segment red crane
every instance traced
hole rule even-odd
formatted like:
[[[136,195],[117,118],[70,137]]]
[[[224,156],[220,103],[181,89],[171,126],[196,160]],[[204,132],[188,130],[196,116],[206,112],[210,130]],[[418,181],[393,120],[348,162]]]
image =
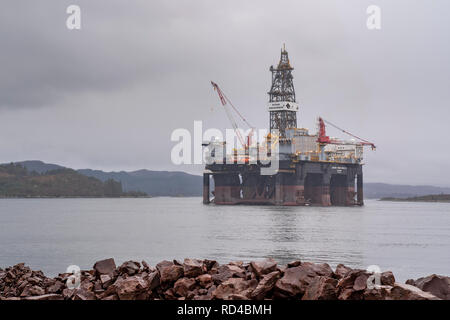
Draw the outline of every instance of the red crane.
[[[318,120],[319,122],[319,126],[318,139],[317,141],[321,144],[352,144],[364,146],[371,146],[372,150],[376,149],[376,148],[375,144],[359,137],[343,129],[342,129],[328,121],[324,120],[320,116]],[[326,135],[326,131],[325,124],[326,123],[332,126],[346,134],[351,136],[359,140],[359,142],[349,142],[333,139],[331,139]]]
[[[226,112],[228,118],[231,123],[236,134],[241,144],[244,148],[248,148],[251,144],[251,138],[254,131],[254,127],[249,124],[249,123],[242,115],[227,97],[215,82],[211,81],[211,83],[214,89],[218,94],[221,102]],[[247,141],[245,141],[232,114],[227,106],[228,103],[236,113],[251,130],[249,134],[246,138]]]

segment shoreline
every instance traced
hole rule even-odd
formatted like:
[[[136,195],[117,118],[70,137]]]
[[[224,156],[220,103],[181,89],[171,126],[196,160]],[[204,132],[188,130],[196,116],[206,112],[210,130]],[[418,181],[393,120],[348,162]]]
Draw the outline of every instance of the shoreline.
[[[397,282],[393,273],[389,271],[374,273],[359,269],[352,269],[340,263],[334,270],[326,263],[318,264],[296,260],[284,265],[278,265],[275,260],[269,259],[245,263],[241,261],[230,262],[222,265],[213,260],[186,259],[160,262],[153,267],[144,262],[128,261],[117,267],[113,258],[97,261],[90,270],[73,269],[73,273],[61,273],[53,278],[46,277],[42,271],[32,270],[23,263],[0,270],[0,300],[265,300],[383,300],[450,300],[450,277],[435,274],[414,280],[410,279],[404,284]]]

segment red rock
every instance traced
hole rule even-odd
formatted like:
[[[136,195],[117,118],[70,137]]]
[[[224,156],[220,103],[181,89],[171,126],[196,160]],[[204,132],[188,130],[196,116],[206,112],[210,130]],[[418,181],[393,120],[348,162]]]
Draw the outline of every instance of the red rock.
[[[363,297],[363,293],[367,286],[367,280],[371,274],[365,270],[355,269],[346,274],[345,276],[338,281],[337,287],[338,295],[338,299],[342,300],[346,300],[350,299],[355,300],[361,300]]]
[[[334,272],[337,278],[340,279],[346,276],[352,269],[342,264],[338,264],[336,268],[335,272]]]
[[[391,271],[387,271],[382,273],[381,272],[381,276],[380,280],[382,285],[386,285],[393,286],[395,282],[395,278],[392,272]]]
[[[184,259],[183,267],[184,269],[184,275],[185,277],[194,278],[202,274],[203,272],[203,263],[201,260],[191,259]]]
[[[50,294],[59,293],[64,289],[64,284],[60,281],[56,281],[53,285],[49,286],[46,291]]]
[[[86,291],[93,291],[94,285],[89,279],[86,279],[82,281],[80,285],[80,289],[84,289]]]
[[[267,293],[271,291],[274,287],[276,283],[280,276],[280,272],[279,271],[275,271],[270,273],[263,276],[263,277],[257,286],[253,291],[251,294],[252,299],[260,300],[264,299]]]
[[[320,276],[331,277],[335,276],[334,275],[334,273],[330,266],[326,263],[317,264],[309,262],[306,262],[302,263],[302,265],[303,267],[311,269],[312,271],[313,272]]]
[[[198,276],[196,279],[199,284],[204,288],[207,288],[212,285],[212,276],[208,274],[205,274]]]
[[[63,289],[63,290],[62,294],[65,300],[70,299],[73,297],[73,296],[76,290],[77,289],[70,289],[67,288]]]
[[[118,278],[114,284],[112,285],[115,289],[116,293],[120,300],[131,300],[135,298],[149,288],[149,283],[139,276],[133,276],[126,278]]]
[[[323,276],[315,277],[307,288],[301,300],[333,300],[337,299],[336,292],[337,280],[335,279]]]
[[[74,294],[74,300],[96,300],[96,297],[94,293],[85,289],[81,288],[79,289],[77,289]]]
[[[174,282],[183,276],[184,272],[183,267],[177,265],[173,265],[162,268],[160,272],[160,279],[161,283],[169,283]]]
[[[300,266],[286,269],[284,273],[283,277],[278,280],[275,286],[275,291],[278,297],[294,297],[298,296],[303,295],[305,291],[308,286],[317,275],[309,268],[305,268],[302,263]]]
[[[114,259],[111,258],[103,260],[99,261],[98,261],[94,264],[93,268],[99,275],[104,274],[114,274],[112,273],[116,270],[116,266],[114,260]]]
[[[245,270],[237,266],[233,265],[223,265],[218,267],[217,273],[212,275],[212,279],[214,283],[219,284],[233,277],[244,278],[246,278]]]
[[[174,292],[173,288],[170,288],[164,292],[164,298],[168,300],[177,300],[177,297]]]
[[[141,263],[143,267],[143,270],[149,272],[154,272],[155,270],[156,269],[152,267],[144,260],[142,260]]]
[[[275,260],[271,258],[261,261],[251,262],[250,265],[251,270],[260,278],[264,275],[270,273],[277,270],[277,264]]]
[[[230,299],[230,295],[236,294],[240,294],[247,295],[251,293],[247,290],[252,287],[252,283],[242,278],[230,278],[218,286],[216,290],[212,294],[213,298],[222,300],[226,300]]]
[[[406,284],[395,283],[390,293],[389,298],[395,300],[440,300],[439,298],[414,286]]]
[[[406,282],[417,287],[423,291],[428,292],[441,299],[450,300],[450,277],[442,276],[434,274],[429,276],[417,279],[418,280],[409,280]]]
[[[301,265],[301,261],[300,260],[296,260],[294,261],[293,261],[287,264],[287,268],[291,268],[296,267]]]
[[[110,275],[106,274],[102,274],[101,276],[100,274],[100,280],[103,288],[105,288],[109,286],[113,283],[113,279]]]
[[[174,289],[174,293],[178,295],[179,296],[186,296],[188,292],[192,290],[195,286],[196,282],[195,279],[189,278],[179,278],[175,283],[173,289]]]
[[[160,275],[158,271],[155,271],[153,272],[147,276],[147,280],[149,284],[149,290],[153,290],[159,286],[160,284]]]
[[[120,274],[124,274],[133,275],[139,272],[140,268],[140,264],[139,262],[131,261],[131,260],[123,263],[118,269],[118,270]]]
[[[363,294],[364,298],[364,300],[390,300],[389,296],[390,296],[392,288],[392,286],[388,285],[382,285],[372,289],[366,289]]]
[[[369,275],[367,274],[359,274],[361,275],[357,276],[354,282],[353,286],[353,290],[356,291],[361,291],[366,289],[367,287],[367,281],[369,277]]]
[[[27,279],[27,283],[28,282],[32,285],[39,285],[43,282],[42,281],[40,278],[36,277],[28,277]]]
[[[217,262],[218,261],[205,259],[204,261],[203,259],[203,264],[205,271],[209,271],[213,268],[217,268],[219,266]]]
[[[37,296],[46,294],[45,293],[45,290],[42,288],[38,286],[32,286],[29,290],[29,294],[33,296]]]

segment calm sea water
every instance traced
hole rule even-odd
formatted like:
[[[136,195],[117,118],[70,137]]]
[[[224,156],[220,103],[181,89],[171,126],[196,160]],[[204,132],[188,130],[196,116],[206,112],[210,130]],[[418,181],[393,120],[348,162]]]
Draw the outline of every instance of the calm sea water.
[[[152,198],[148,199],[0,199],[0,267],[6,267],[23,261],[34,269],[41,269],[50,277],[62,272],[71,264],[79,265],[83,269],[91,268],[95,261],[113,256],[117,264],[130,259],[145,260],[153,265],[164,259],[182,259],[186,257],[215,259],[221,262],[237,260],[249,261],[271,256],[283,264],[295,259],[317,262],[326,262],[334,267],[339,263],[361,268],[376,264],[383,270],[392,270],[399,281],[436,273],[450,276],[450,203],[411,203],[366,201],[366,206],[353,208],[337,207],[321,208],[317,207],[226,206],[202,205],[200,198]]]

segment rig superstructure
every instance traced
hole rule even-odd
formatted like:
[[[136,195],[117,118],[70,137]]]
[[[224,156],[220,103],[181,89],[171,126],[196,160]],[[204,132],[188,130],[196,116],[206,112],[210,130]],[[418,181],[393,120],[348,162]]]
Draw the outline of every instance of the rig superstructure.
[[[250,144],[254,129],[229,100],[216,83],[212,83],[245,151],[240,153],[235,150],[232,154],[226,154],[224,142],[211,141],[203,145],[220,151],[223,156],[223,161],[216,161],[205,165],[203,182],[203,204],[246,204],[348,206],[363,205],[363,146],[369,146],[375,149],[375,145],[348,132],[319,117],[317,134],[310,134],[306,128],[297,128],[297,114],[299,106],[296,100],[292,70],[287,51],[283,47],[278,67],[269,67],[272,74],[272,83],[269,93],[268,111],[270,115],[270,132],[267,136],[265,146]],[[264,148],[269,156],[275,144],[277,148],[278,170],[270,175],[263,175],[260,170],[265,167],[256,149]],[[245,139],[239,131],[229,108],[229,105],[251,129],[250,134]],[[347,141],[327,137],[325,123],[353,137],[353,140]],[[214,183],[214,190],[210,191],[210,176]],[[215,197],[210,199],[211,193]]]

